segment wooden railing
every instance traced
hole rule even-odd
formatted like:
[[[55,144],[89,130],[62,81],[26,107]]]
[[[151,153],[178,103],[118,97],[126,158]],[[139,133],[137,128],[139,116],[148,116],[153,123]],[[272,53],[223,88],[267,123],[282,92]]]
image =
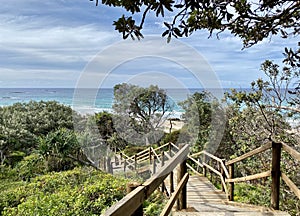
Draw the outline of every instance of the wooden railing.
[[[272,182],[271,183],[271,207],[276,210],[279,210],[279,205],[280,183],[280,178],[284,179],[283,180],[295,194],[300,200],[300,191],[296,185],[283,173],[281,171],[281,153],[282,149],[291,155],[296,160],[300,161],[300,153],[295,150],[289,146],[285,143],[272,141],[260,147],[245,154],[234,159],[230,160],[225,163],[229,168],[229,178],[225,180],[229,185],[229,200],[232,201],[234,200],[234,183],[248,181],[262,178],[271,177]],[[271,169],[257,174],[236,178],[235,179],[234,172],[234,167],[235,163],[239,162],[245,159],[266,151],[269,149],[272,149],[272,158]]]
[[[133,156],[129,157],[123,154],[121,162],[126,172],[126,168],[136,171],[140,169],[137,165],[147,163],[148,169],[152,166],[152,170],[153,176],[144,183],[138,186],[115,205],[108,209],[105,215],[124,215],[124,212],[129,215],[142,215],[141,204],[162,184],[162,190],[165,188],[164,181],[168,176],[170,177],[169,192],[169,200],[160,216],[165,216],[169,214],[176,200],[177,200],[177,209],[181,209],[186,208],[187,204],[186,190],[186,186],[189,176],[187,173],[187,167],[194,172],[206,177],[209,171],[211,177],[214,173],[218,178],[222,186],[222,190],[226,193],[230,201],[234,201],[234,184],[238,182],[243,182],[263,178],[271,177],[272,181],[271,186],[271,207],[277,211],[279,207],[280,177],[300,200],[300,190],[287,175],[281,172],[281,155],[282,149],[296,160],[300,161],[300,153],[285,143],[272,141],[243,155],[228,161],[219,158],[205,151],[189,155],[189,146],[187,145],[180,148],[172,143],[168,143],[155,149],[151,147]],[[257,174],[240,177],[234,177],[235,164],[248,158],[264,152],[272,148],[272,158],[271,169]],[[177,187],[174,191],[173,169],[180,164],[177,174]],[[161,167],[156,173],[156,163],[160,163]],[[202,173],[198,170],[202,168]]]
[[[153,174],[155,173],[158,165],[162,166],[166,160],[170,159],[173,155],[177,153],[179,149],[175,144],[171,143],[167,143],[157,148],[150,147],[134,155],[129,157],[124,153],[122,152],[117,155],[117,160],[113,161],[108,164],[108,162],[105,170],[108,172],[113,173],[114,169],[122,167],[122,169],[125,173],[128,171],[133,171],[139,173],[141,173],[148,170]],[[149,169],[150,167],[151,164],[151,169]]]
[[[217,157],[205,151],[201,151],[201,152],[193,154],[188,157],[189,161],[193,164],[197,166],[196,167],[195,169],[192,165],[187,165],[190,169],[196,173],[201,174],[199,171],[199,167],[202,168],[203,176],[207,177],[207,172],[208,170],[218,176],[222,186],[222,189],[226,194],[228,197],[228,189],[225,180],[229,178],[229,173],[225,165],[225,160]],[[212,166],[213,162],[215,162],[217,166]]]
[[[106,216],[110,215],[113,216],[124,215],[124,211],[128,215],[140,215],[141,208],[140,207],[143,203],[163,182],[168,176],[173,174],[173,171],[178,164],[179,168],[177,172],[177,178],[178,184],[177,188],[170,198],[170,200],[163,211],[161,215],[164,216],[168,215],[175,201],[178,200],[177,208],[182,209],[186,208],[186,184],[188,180],[188,176],[187,171],[186,162],[189,152],[189,145],[184,145],[178,152],[157,171],[152,177],[142,184],[138,186],[117,203],[108,209],[105,213]],[[149,151],[149,159],[152,160],[152,151]],[[158,153],[154,156],[158,158]],[[140,153],[141,156],[144,153]],[[138,160],[136,155],[136,160]],[[160,147],[161,149],[164,147]]]

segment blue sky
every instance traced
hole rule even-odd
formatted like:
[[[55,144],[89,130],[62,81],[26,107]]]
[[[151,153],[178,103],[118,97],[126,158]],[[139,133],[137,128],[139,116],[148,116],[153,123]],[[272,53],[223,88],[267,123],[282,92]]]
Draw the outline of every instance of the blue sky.
[[[122,41],[121,35],[115,31],[111,23],[125,11],[121,9],[108,7],[100,5],[96,7],[94,2],[86,0],[54,0],[50,1],[30,0],[10,0],[1,5],[0,14],[0,87],[68,87],[72,88],[77,86],[78,81],[86,69],[88,64],[93,61],[100,52]],[[261,63],[266,59],[270,59],[280,63],[282,59],[283,47],[295,45],[295,40],[284,40],[278,37],[274,37],[248,49],[242,50],[242,41],[226,33],[220,35],[220,41],[215,38],[208,39],[208,31],[201,31],[188,38],[180,39],[180,42],[196,50],[208,62],[223,88],[238,87],[249,87],[250,82],[264,76],[259,69]],[[198,84],[194,82],[195,78],[188,73],[182,75],[183,69],[173,62],[165,62],[165,59],[153,59],[143,61],[139,59],[134,59],[117,67],[103,86],[112,87],[117,83],[124,81],[132,80],[138,83],[150,76],[154,77],[159,74],[166,74],[167,70],[173,69],[172,78],[185,86],[197,88]],[[145,37],[149,35],[160,35],[164,30],[161,19],[156,19],[151,13],[146,22],[144,33]],[[163,76],[155,79],[168,84],[169,79]],[[146,76],[141,76],[140,79],[135,79],[137,75],[132,75],[133,70]],[[135,44],[139,41],[131,42],[131,52],[135,51]],[[114,58],[118,53],[110,53],[109,57]],[[176,43],[172,42],[169,46],[176,46]],[[170,50],[169,55],[176,55]],[[153,51],[159,47],[152,47]],[[163,37],[162,42],[167,41]],[[190,57],[185,54],[186,59]]]

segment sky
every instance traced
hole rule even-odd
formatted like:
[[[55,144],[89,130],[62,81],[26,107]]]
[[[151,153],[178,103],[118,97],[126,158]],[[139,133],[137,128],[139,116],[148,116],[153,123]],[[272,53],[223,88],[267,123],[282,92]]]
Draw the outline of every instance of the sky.
[[[202,87],[211,79],[216,83],[215,87],[230,88],[244,88],[249,87],[252,81],[264,76],[260,69],[260,64],[266,59],[274,60],[277,64],[283,60],[283,47],[295,45],[295,40],[285,40],[278,37],[274,37],[250,48],[242,50],[242,44],[241,40],[227,33],[221,34],[219,40],[215,37],[208,39],[208,31],[200,31],[187,38],[177,40],[173,38],[170,44],[166,44],[166,38],[161,38],[161,33],[165,30],[162,24],[163,20],[155,18],[151,13],[147,19],[143,31],[145,39],[141,41],[123,41],[121,35],[114,30],[113,22],[125,12],[121,9],[100,5],[96,7],[94,2],[87,0],[53,0],[49,1],[33,0],[9,0],[2,4],[0,10],[0,88],[76,88],[85,80],[84,88],[97,79],[96,85],[108,88],[122,82],[129,82],[142,85],[156,84],[168,87],[184,87],[195,88]],[[172,19],[166,16],[165,20]],[[119,51],[122,46],[123,51]]]

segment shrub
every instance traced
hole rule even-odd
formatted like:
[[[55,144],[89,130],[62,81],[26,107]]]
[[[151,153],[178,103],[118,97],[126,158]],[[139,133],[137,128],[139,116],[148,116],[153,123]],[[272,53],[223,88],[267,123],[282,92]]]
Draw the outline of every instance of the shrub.
[[[90,215],[100,214],[115,202],[122,198],[126,193],[126,184],[127,180],[87,168],[76,168],[72,170],[61,172],[54,172],[44,175],[32,178],[31,182],[24,182],[16,187],[11,187],[4,189],[0,197],[0,215],[12,215],[16,216],[37,215]]]

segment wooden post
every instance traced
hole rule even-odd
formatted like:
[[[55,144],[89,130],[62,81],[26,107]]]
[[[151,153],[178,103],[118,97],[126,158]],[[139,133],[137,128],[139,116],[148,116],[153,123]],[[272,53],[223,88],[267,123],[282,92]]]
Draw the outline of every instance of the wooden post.
[[[152,152],[150,147],[149,149],[149,164],[151,164],[152,160]]]
[[[177,210],[186,209],[187,207],[187,189],[186,185],[184,186],[183,186],[182,190],[179,194],[177,202]],[[181,180],[187,172],[187,169],[186,160],[181,164],[179,165],[177,173],[177,183],[179,186],[179,184]]]
[[[157,173],[156,172],[156,162],[154,157],[153,162],[153,174]]]
[[[170,196],[174,191],[174,175],[173,171],[169,173],[171,174],[169,175],[170,177]]]
[[[133,191],[133,190],[139,186],[140,186],[140,184],[136,182],[131,182],[133,183],[128,183],[127,186],[127,193],[129,193]],[[130,215],[133,216],[143,216],[143,207],[141,204],[136,211],[132,214]],[[126,215],[125,211],[124,214],[125,215]]]
[[[111,173],[111,158],[109,157],[107,157],[107,161],[106,159],[107,165],[106,166],[108,174],[109,173]]]
[[[211,181],[214,185],[213,180],[213,172],[209,170],[210,178],[210,183]],[[212,162],[212,160],[209,160],[208,164],[212,167],[213,167]]]
[[[207,177],[207,170],[206,166],[203,165],[203,176],[206,177]],[[203,162],[206,163],[206,156],[207,155],[203,154]]]
[[[225,183],[226,176],[223,168],[222,167],[221,163],[220,166],[222,177]],[[222,191],[225,192],[225,188],[223,184],[222,183],[222,179],[221,181]],[[222,159],[222,162],[225,168],[225,159]]]
[[[161,167],[165,166],[164,165],[164,151],[162,151],[161,156]],[[164,192],[165,188],[164,180],[163,182],[162,180],[161,191],[162,192]]]
[[[230,182],[229,185],[229,201],[234,201],[234,182]],[[230,164],[229,167],[229,178],[232,179],[234,178],[234,164]]]
[[[272,180],[271,191],[271,207],[275,210],[279,210],[279,203],[280,185],[280,180],[281,172],[280,167],[281,155],[281,151],[282,145],[283,144],[279,143],[272,142],[272,165],[271,176]]]
[[[115,165],[118,166],[119,162],[116,154],[115,152],[114,157]]]
[[[103,170],[106,171],[106,157],[104,155],[103,160]]]
[[[126,159],[124,159],[124,172],[126,172]]]
[[[134,169],[136,172],[137,168],[137,155],[134,155]]]
[[[111,161],[109,165],[109,173],[112,174],[113,174],[113,164],[116,162]]]

